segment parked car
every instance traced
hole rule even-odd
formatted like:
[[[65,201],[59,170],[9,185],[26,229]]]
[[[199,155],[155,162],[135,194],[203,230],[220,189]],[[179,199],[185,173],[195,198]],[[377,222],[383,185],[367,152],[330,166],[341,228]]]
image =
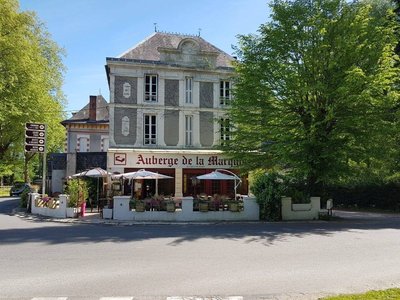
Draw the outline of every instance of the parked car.
[[[19,182],[15,182],[11,188],[10,191],[10,196],[19,196],[26,190],[32,191],[32,189],[29,183]]]

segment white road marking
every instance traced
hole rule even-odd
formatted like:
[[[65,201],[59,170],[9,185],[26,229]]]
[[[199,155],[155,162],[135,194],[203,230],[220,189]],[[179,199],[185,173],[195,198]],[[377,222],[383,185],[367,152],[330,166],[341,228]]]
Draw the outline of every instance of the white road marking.
[[[66,300],[69,298],[67,297],[35,297],[30,300]]]

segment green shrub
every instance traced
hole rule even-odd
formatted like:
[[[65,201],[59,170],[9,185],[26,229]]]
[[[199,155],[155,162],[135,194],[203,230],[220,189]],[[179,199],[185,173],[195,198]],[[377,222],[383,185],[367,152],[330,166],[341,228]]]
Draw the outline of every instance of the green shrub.
[[[30,191],[29,189],[26,189],[21,193],[20,198],[20,207],[23,208],[27,208],[28,200],[29,195],[27,195],[31,192]]]
[[[397,184],[391,183],[385,184],[369,184],[353,186],[333,186],[329,187],[329,191],[333,199],[334,199],[335,207],[340,207],[349,208],[353,207],[364,208],[373,208],[387,210],[400,211],[400,188]]]
[[[89,194],[87,185],[85,181],[80,180],[76,179],[71,179],[73,180],[69,180],[67,186],[66,190],[68,195],[69,195],[68,207],[76,207],[80,206],[83,202],[85,202],[88,197]]]
[[[285,177],[284,176],[274,172],[256,176],[255,180],[252,186],[251,185],[251,190],[255,195],[260,208],[260,218],[264,220],[273,221],[277,221],[281,220],[281,197],[285,195],[286,189]]]
[[[305,203],[310,203],[310,196],[307,192],[303,190],[298,188],[299,187],[290,186],[288,189],[286,196],[291,197],[292,199],[292,203],[298,204]]]

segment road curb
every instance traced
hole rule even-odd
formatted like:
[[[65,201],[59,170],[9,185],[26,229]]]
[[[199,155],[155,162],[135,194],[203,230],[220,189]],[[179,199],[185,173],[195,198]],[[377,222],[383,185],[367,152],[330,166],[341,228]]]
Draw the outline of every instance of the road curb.
[[[240,221],[236,222],[228,221],[201,222],[170,222],[148,221],[121,221],[106,219],[92,219],[88,220],[77,218],[55,218],[39,215],[28,213],[27,214],[26,209],[17,208],[13,209],[11,214],[26,220],[33,221],[40,221],[60,223],[95,225],[127,226],[144,225],[206,225],[229,224],[260,224],[264,222],[260,221]]]

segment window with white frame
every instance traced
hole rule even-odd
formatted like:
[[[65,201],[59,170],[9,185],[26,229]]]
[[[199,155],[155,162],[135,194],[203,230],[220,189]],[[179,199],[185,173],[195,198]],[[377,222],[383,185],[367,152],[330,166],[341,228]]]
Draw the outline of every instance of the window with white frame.
[[[158,88],[157,85],[158,80],[157,75],[148,74],[146,75],[145,76],[145,101],[151,101],[156,102],[157,100],[157,92]]]
[[[144,115],[144,145],[156,145],[157,132],[156,115]]]
[[[77,136],[77,152],[89,152],[90,146],[89,142],[90,144],[89,136]]]
[[[221,145],[223,145],[227,142],[225,141],[229,141],[231,137],[231,131],[230,120],[227,118],[221,118],[220,121],[220,137]]]
[[[185,118],[185,145],[188,146],[193,146],[193,116],[191,115],[186,115]]]
[[[220,105],[229,105],[232,98],[231,91],[231,82],[229,81],[221,80],[220,83]]]
[[[185,77],[185,103],[193,103],[193,78],[191,77]]]

